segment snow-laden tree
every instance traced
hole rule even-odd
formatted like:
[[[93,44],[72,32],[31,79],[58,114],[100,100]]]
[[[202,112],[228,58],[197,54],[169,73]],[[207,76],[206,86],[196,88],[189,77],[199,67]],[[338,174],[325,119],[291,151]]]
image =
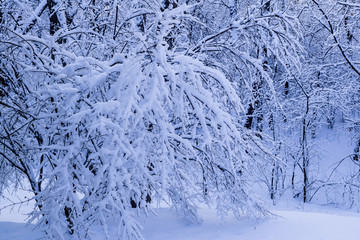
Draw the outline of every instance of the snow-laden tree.
[[[299,64],[296,26],[292,17],[275,8],[263,10],[263,3],[242,4],[238,1],[73,1],[59,0],[14,2],[5,0],[1,4],[0,46],[1,50],[0,92],[1,190],[15,184],[24,184],[33,193],[36,207],[30,215],[32,220],[37,219],[50,239],[91,239],[91,232],[102,225],[106,238],[110,238],[108,226],[115,221],[118,225],[117,235],[119,239],[141,239],[140,225],[135,219],[136,214],[147,214],[155,204],[164,200],[189,222],[199,222],[196,211],[199,203],[215,205],[220,216],[232,211],[236,216],[258,217],[268,214],[249,187],[264,156],[270,157],[266,134],[260,135],[244,126],[250,116],[247,109],[259,96],[282,111],[274,85],[271,58],[286,71],[294,71],[290,64]],[[220,9],[222,15],[217,18],[212,15]]]

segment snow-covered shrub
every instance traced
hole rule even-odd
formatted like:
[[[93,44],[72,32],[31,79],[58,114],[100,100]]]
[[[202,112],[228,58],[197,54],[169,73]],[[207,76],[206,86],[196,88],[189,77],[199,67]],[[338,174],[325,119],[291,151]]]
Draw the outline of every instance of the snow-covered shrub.
[[[91,239],[91,232],[99,226],[103,227],[106,238],[110,238],[108,226],[114,222],[118,223],[118,239],[141,239],[140,225],[135,220],[135,214],[147,214],[157,202],[166,201],[190,222],[198,222],[197,203],[215,204],[221,216],[231,211],[237,216],[259,217],[268,214],[247,185],[256,177],[254,171],[265,155],[271,155],[264,143],[266,137],[245,127],[248,103],[254,100],[253,85],[262,82],[262,91],[269,91],[261,96],[274,106],[281,107],[273,82],[273,74],[268,67],[270,57],[282,64],[284,69],[292,70],[289,63],[299,63],[295,29],[290,23],[292,18],[279,12],[264,14],[262,7],[245,7],[234,0],[231,10],[221,1],[68,1],[62,0],[30,1],[3,1],[1,6],[1,90],[0,94],[1,178],[1,189],[8,187],[10,182],[28,182],[37,206],[31,214],[32,220],[37,219],[50,239]],[[215,20],[211,15],[218,10],[215,5],[222,9],[223,17]]]

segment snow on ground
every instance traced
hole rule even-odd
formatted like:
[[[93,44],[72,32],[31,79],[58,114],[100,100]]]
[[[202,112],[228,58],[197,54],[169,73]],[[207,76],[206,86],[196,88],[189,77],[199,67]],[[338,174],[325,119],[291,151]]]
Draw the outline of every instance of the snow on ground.
[[[313,208],[310,213],[305,209],[282,210],[276,210],[272,211],[279,216],[259,222],[244,219],[239,221],[229,217],[225,220],[221,220],[216,216],[215,211],[207,209],[200,209],[200,215],[204,220],[202,224],[196,225],[188,225],[178,218],[166,208],[158,209],[158,216],[151,216],[142,222],[144,226],[143,232],[145,239],[150,240],[233,240],[306,240],[337,240],[341,239],[352,240],[359,240],[358,229],[360,225],[360,214],[339,212],[335,214],[326,212],[314,212]],[[35,240],[41,238],[41,233],[32,230],[33,226],[29,226],[25,227],[25,224],[4,222],[0,222],[0,240]],[[98,240],[102,240],[101,235],[99,235]]]
[[[33,240],[40,239],[43,235],[38,231],[34,230],[34,225],[25,225],[24,223],[4,222],[0,222],[0,239],[3,240]]]
[[[260,222],[245,220],[236,221],[235,219],[223,222],[216,217],[213,211],[206,210],[202,210],[201,213],[205,220],[201,225],[195,226],[186,226],[180,221],[163,210],[160,213],[158,218],[153,217],[147,220],[144,229],[145,238],[149,240],[163,240],[167,239],[180,240],[190,240],[194,239],[199,240],[287,240],[301,240],[305,239],[310,240],[337,240],[341,239],[352,240],[359,240],[358,229],[360,222],[360,215],[356,215],[350,214],[350,216],[337,215],[325,213],[296,211],[283,211],[277,210],[273,212],[278,215],[278,217]]]

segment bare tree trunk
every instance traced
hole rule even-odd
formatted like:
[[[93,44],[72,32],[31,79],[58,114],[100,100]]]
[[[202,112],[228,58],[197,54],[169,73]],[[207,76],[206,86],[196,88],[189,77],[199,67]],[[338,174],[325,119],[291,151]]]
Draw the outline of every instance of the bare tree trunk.
[[[306,112],[303,119],[302,130],[302,137],[301,141],[302,149],[301,148],[302,153],[302,157],[303,163],[302,161],[303,179],[303,202],[306,202],[307,200],[308,188],[308,170],[309,160],[307,154],[307,130],[307,126],[306,119],[309,112],[309,96],[306,96]]]

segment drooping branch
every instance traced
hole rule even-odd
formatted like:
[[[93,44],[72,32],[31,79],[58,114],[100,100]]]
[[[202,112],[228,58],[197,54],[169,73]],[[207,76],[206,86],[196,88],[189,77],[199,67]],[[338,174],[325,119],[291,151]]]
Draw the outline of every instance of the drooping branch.
[[[334,40],[336,45],[340,51],[342,55],[350,67],[356,74],[360,76],[360,72],[356,67],[350,60],[346,54],[337,37],[336,37],[334,29],[332,24],[328,16],[325,12],[320,6],[320,5],[316,0],[312,0],[326,20],[329,27],[330,28],[327,28],[330,32]]]

